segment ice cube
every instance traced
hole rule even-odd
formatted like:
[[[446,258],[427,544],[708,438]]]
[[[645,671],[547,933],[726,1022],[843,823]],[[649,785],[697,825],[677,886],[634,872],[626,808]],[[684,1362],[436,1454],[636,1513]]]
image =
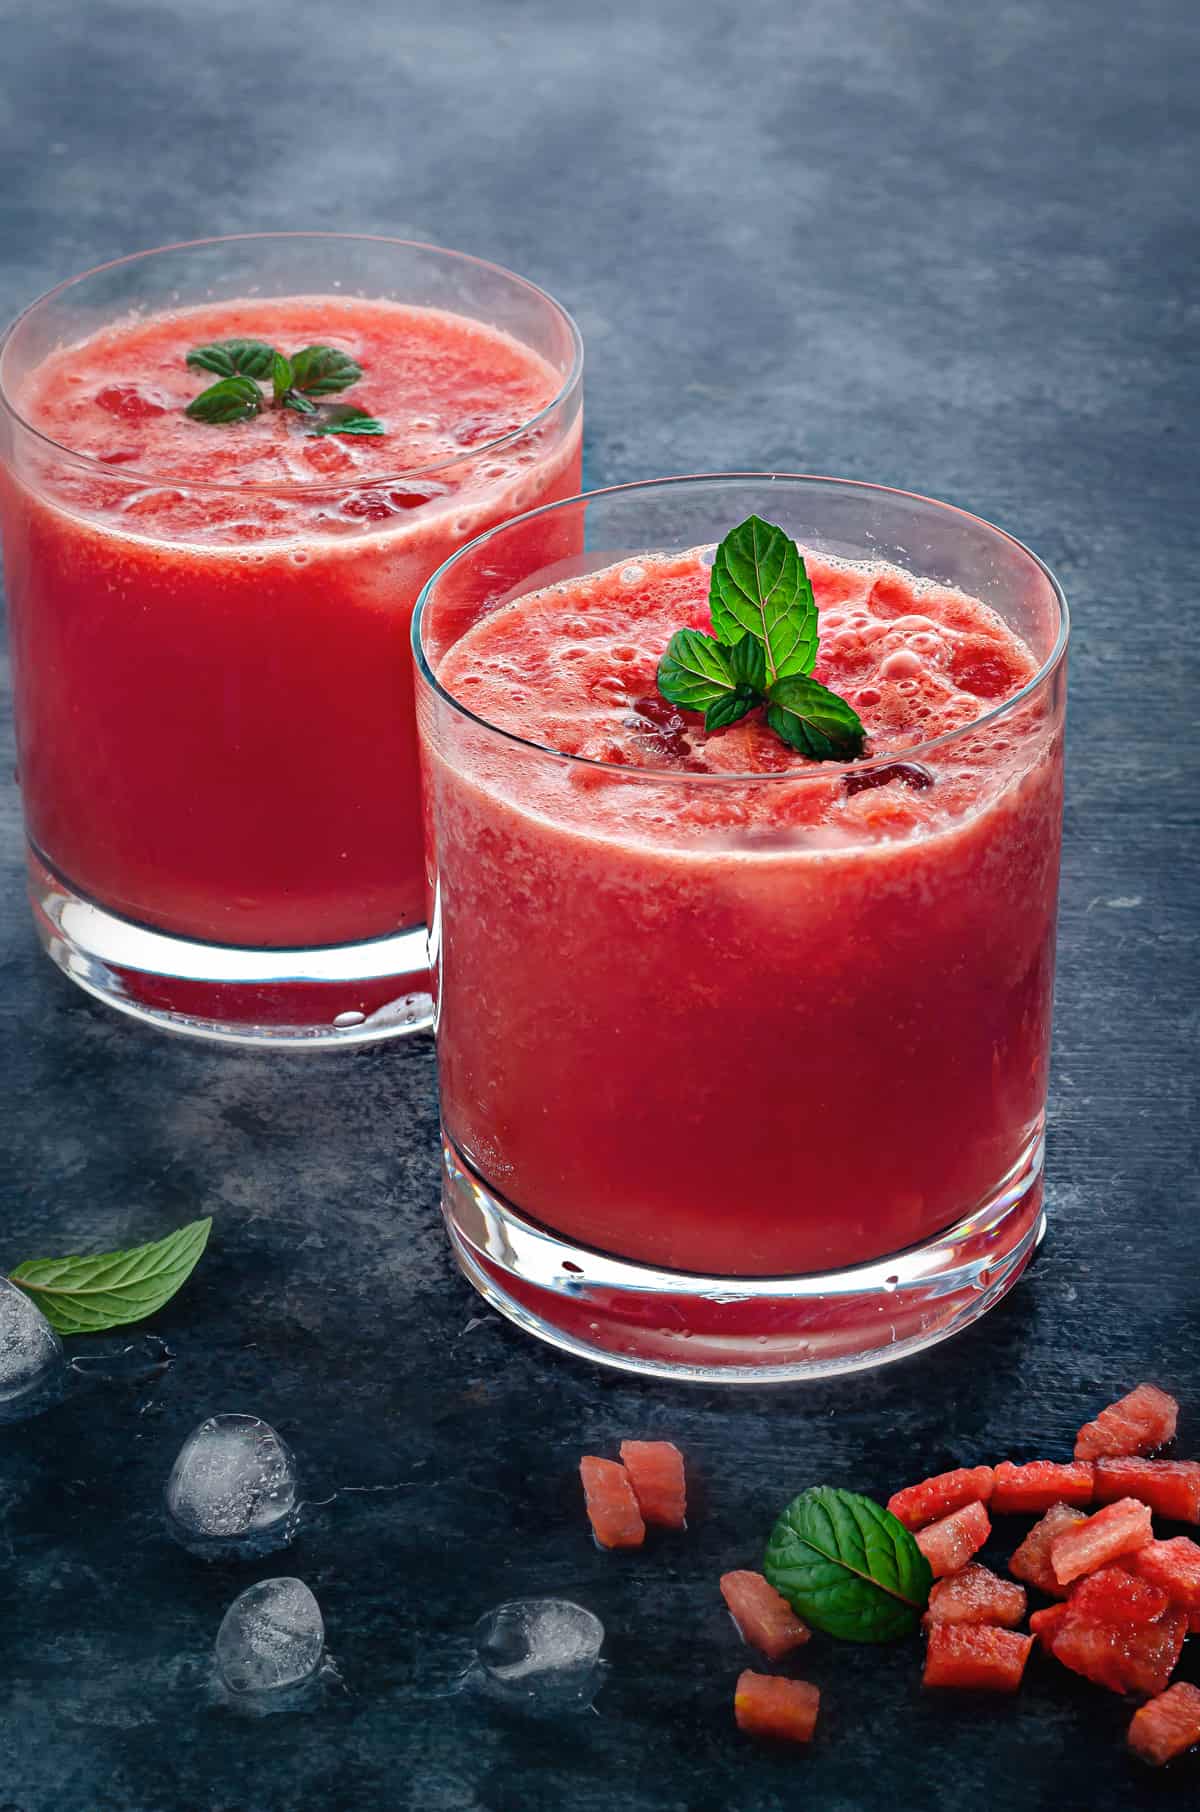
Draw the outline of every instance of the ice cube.
[[[572,1601],[546,1597],[505,1602],[485,1614],[476,1624],[473,1637],[477,1663],[486,1681],[502,1689],[507,1696],[542,1697],[546,1695],[590,1700],[604,1638],[604,1625],[593,1613]]]
[[[180,1450],[164,1491],[168,1525],[181,1546],[206,1558],[261,1556],[289,1544],[299,1519],[298,1482],[294,1458],[288,1446],[270,1425],[250,1414],[221,1414],[208,1418],[193,1431]]]
[[[216,1664],[222,1680],[231,1693],[240,1695],[277,1693],[300,1687],[318,1675],[324,1656],[324,1625],[320,1608],[308,1585],[295,1577],[282,1577],[259,1582],[242,1593],[225,1613],[216,1641]]]
[[[0,1276],[0,1423],[20,1420],[40,1412],[59,1399],[65,1386],[66,1366],[61,1340],[31,1298],[8,1279]]]

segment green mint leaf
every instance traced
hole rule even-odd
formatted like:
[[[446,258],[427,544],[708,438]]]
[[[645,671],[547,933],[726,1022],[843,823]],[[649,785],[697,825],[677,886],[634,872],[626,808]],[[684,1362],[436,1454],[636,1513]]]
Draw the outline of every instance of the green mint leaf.
[[[805,566],[794,541],[780,528],[753,515],[725,536],[717,548],[710,585],[710,610],[714,628],[720,639],[731,644],[747,633],[764,647],[768,683],[786,676],[811,672],[817,653],[817,609]]]
[[[763,645],[752,635],[746,634],[727,649],[728,664],[735,680],[740,685],[749,687],[759,693],[765,692],[767,685],[765,651]]]
[[[866,730],[849,703],[807,675],[794,674],[770,684],[767,690],[767,723],[790,746],[817,760],[849,761],[862,754]]]
[[[761,693],[746,687],[738,687],[705,709],[704,728],[708,732],[727,727],[742,718],[761,701]]]
[[[694,630],[680,630],[673,635],[660,661],[657,676],[660,694],[669,702],[688,709],[705,711],[722,699],[736,691],[737,685],[729,664],[729,650],[705,632]]]
[[[356,383],[362,376],[361,366],[345,352],[328,346],[313,345],[296,352],[291,356],[294,388],[302,394],[318,397],[342,391]]]
[[[384,424],[350,405],[345,405],[327,413],[319,424],[311,429],[313,435],[343,434],[369,436],[382,436],[385,432]]]
[[[318,414],[317,405],[295,391],[291,389],[282,399],[283,407],[305,416]]]
[[[933,1583],[930,1566],[911,1533],[888,1511],[864,1495],[831,1487],[814,1487],[794,1499],[779,1518],[769,1540],[763,1568],[766,1577],[808,1624],[843,1639],[876,1643],[892,1640],[915,1631]]]
[[[162,1308],[187,1280],[205,1249],[212,1223],[208,1218],[186,1225],[160,1241],[129,1250],[90,1256],[26,1261],[11,1273],[11,1279],[31,1297],[60,1335],[97,1332],[142,1320]]]
[[[272,372],[273,399],[277,407],[284,400],[293,383],[293,369],[290,361],[283,355],[277,352],[273,356]]]
[[[185,413],[193,419],[212,424],[222,425],[252,418],[260,412],[264,400],[257,384],[247,376],[230,376],[222,379],[204,391],[187,406]]]
[[[206,370],[224,378],[239,375],[257,379],[269,378],[277,355],[274,348],[262,341],[239,338],[233,338],[190,349],[186,356],[186,363],[190,368]]]

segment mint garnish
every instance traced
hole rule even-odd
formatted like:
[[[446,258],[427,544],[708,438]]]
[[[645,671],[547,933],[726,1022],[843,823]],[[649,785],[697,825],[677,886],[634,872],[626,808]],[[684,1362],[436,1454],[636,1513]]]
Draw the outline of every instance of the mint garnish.
[[[324,409],[314,400],[346,390],[363,376],[360,365],[339,348],[312,344],[288,356],[262,340],[230,339],[192,348],[185,357],[188,367],[215,373],[219,379],[187,405],[185,412],[190,418],[217,426],[255,418],[268,403],[256,380],[271,381],[271,406],[286,408],[310,420],[309,432],[313,434],[384,435],[384,424],[355,407],[346,405]]]
[[[758,704],[767,704],[767,723],[787,744],[817,760],[851,760],[862,753],[866,731],[849,703],[810,677],[818,649],[818,614],[811,583],[797,546],[782,529],[753,515],[728,534],[716,549],[708,601],[715,637],[698,630],[682,630],[673,635],[658,668],[658,690],[667,701],[683,708],[703,711],[706,732],[729,726]]]
[[[931,1567],[910,1531],[890,1512],[866,1496],[839,1488],[813,1487],[794,1499],[779,1518],[768,1542],[763,1569],[766,1578],[808,1624],[848,1641],[884,1642],[914,1631],[928,1600],[932,1582]]]
[[[142,1320],[164,1306],[187,1280],[205,1249],[212,1224],[211,1217],[185,1225],[159,1241],[132,1249],[91,1256],[31,1260],[20,1265],[10,1274],[11,1280],[29,1295],[59,1334],[70,1335],[97,1332]]]

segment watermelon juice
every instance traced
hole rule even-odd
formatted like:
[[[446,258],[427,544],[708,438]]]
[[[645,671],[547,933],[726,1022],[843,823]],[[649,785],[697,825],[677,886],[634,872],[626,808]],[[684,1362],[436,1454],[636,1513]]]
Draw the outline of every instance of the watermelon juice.
[[[657,695],[656,666],[674,629],[707,628],[710,546],[636,555],[629,525],[607,526],[620,560],[575,562],[499,594],[486,583],[506,530],[459,556],[427,592],[419,701],[438,915],[440,1087],[451,1176],[451,1222],[485,1288],[524,1319],[549,1318],[572,1343],[646,1359],[647,1341],[722,1335],[721,1297],[709,1289],[697,1314],[679,1274],[731,1280],[842,1274],[899,1252],[923,1250],[974,1215],[978,1226],[1015,1185],[1026,1248],[1040,1211],[1040,1144],[1047,1083],[1062,793],[1062,667],[1036,681],[1054,642],[1049,578],[1023,549],[1030,609],[1005,614],[978,594],[886,561],[821,551],[820,511],[779,482],[760,508],[774,519],[791,502],[821,613],[817,677],[854,704],[869,733],[862,761],[812,763],[770,733],[760,710],[714,734]],[[515,1241],[472,1236],[480,1184],[528,1225],[578,1247],[552,1311],[501,1261]],[[674,1274],[668,1309],[642,1274],[612,1330],[612,1269],[581,1308],[577,1283],[591,1253]],[[476,1179],[475,1203],[456,1227],[454,1170]],[[930,1330],[892,1301],[893,1341]],[[739,1308],[740,1333],[781,1325]],[[815,1317],[828,1335],[841,1316],[828,1297]],[[474,583],[479,605],[466,633],[464,603]],[[858,552],[843,526],[825,544]],[[716,539],[746,510],[733,499]],[[872,487],[844,486],[875,508]]]
[[[129,309],[88,335],[52,345],[39,359],[5,357],[6,471],[0,490],[16,687],[20,779],[35,875],[133,925],[172,937],[239,951],[345,949],[422,927],[424,891],[408,626],[420,584],[459,544],[502,518],[579,489],[580,435],[569,322],[542,296],[562,326],[559,358],[468,312],[329,289],[327,293],[248,295],[167,308]],[[363,374],[347,399],[384,424],[382,436],[313,435],[311,419],[279,407],[221,426],[188,418],[184,408],[214,377],[186,366],[188,349],[241,336],[289,349],[329,345],[357,360]],[[331,990],[221,990],[160,974],[123,989],[194,1019],[358,1019],[387,1000],[395,979],[375,960],[358,979],[351,958]],[[336,240],[323,242],[329,275],[340,267]]]

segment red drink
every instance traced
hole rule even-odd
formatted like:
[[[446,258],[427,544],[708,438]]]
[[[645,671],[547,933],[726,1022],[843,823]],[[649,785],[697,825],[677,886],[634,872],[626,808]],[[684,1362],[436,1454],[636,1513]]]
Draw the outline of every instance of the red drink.
[[[20,775],[30,842],[49,870],[73,892],[138,926],[227,948],[309,950],[389,937],[424,923],[423,873],[408,626],[420,584],[464,540],[517,511],[577,490],[580,454],[577,408],[555,412],[564,374],[530,345],[469,315],[354,296],[314,294],[279,300],[237,299],[124,319],[50,353],[7,390],[15,412],[55,446],[26,435],[1,494],[18,706]],[[188,348],[235,336],[262,339],[289,351],[316,342],[346,350],[364,370],[349,399],[386,424],[382,438],[314,437],[304,418],[280,408],[226,427],[189,420],[183,408],[213,378],[185,366]],[[326,1017],[386,1000],[390,982],[376,970],[361,987],[339,985]],[[186,1011],[206,1010],[184,990]]]
[[[1014,627],[978,598],[892,567],[807,554],[822,623],[816,676],[855,705],[869,733],[866,762],[814,764],[779,742],[757,712],[712,736],[658,697],[655,667],[674,629],[708,626],[709,567],[697,551],[635,558],[522,596],[486,614],[434,664],[444,693],[519,742],[484,738],[473,724],[426,706],[426,758],[440,894],[441,966],[439,1053],[444,1129],[460,1157],[524,1217],[584,1248],[671,1271],[729,1280],[841,1272],[929,1242],[992,1204],[1018,1178],[1032,1225],[1047,1077],[1061,806],[1061,705],[1037,692],[981,723],[1035,680],[1040,660]],[[437,646],[437,586],[427,609]]]

